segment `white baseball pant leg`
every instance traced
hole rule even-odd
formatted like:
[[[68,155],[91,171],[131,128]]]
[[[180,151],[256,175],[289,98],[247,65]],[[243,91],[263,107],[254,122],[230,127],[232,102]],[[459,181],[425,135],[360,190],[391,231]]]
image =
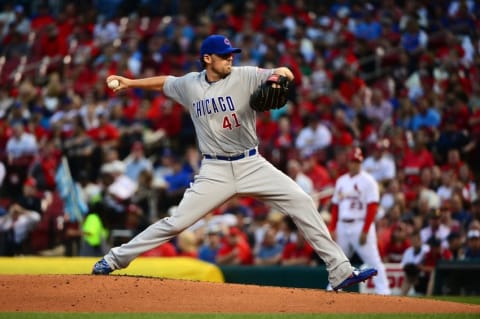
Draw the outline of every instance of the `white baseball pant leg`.
[[[337,226],[337,242],[349,258],[356,252],[363,262],[369,266],[375,268],[378,272],[377,276],[373,277],[373,281],[375,286],[375,291],[377,294],[390,295],[391,293],[385,267],[382,261],[378,250],[376,233],[374,224],[372,224],[368,232],[366,242],[364,245],[360,245],[359,240],[362,229],[363,229],[364,221],[360,220],[350,223],[345,223],[339,220]]]

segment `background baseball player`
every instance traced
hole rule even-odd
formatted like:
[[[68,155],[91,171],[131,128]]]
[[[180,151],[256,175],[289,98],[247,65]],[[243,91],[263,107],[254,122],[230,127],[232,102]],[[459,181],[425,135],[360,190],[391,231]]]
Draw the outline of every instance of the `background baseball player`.
[[[278,211],[290,215],[307,240],[325,263],[329,274],[329,280],[334,288],[339,289],[365,280],[376,274],[375,268],[356,272],[341,249],[332,239],[311,197],[304,192],[291,178],[276,168],[258,153],[258,142],[255,125],[256,110],[283,106],[271,102],[278,97],[281,103],[286,102],[286,88],[280,75],[291,81],[295,77],[288,68],[263,69],[251,66],[232,67],[233,53],[238,53],[242,50],[232,47],[228,39],[220,35],[211,35],[203,41],[200,50],[200,59],[205,70],[198,72],[192,72],[180,77],[168,76],[161,76],[139,79],[129,79],[119,76],[108,76],[107,83],[119,81],[114,91],[133,88],[162,91],[169,97],[183,105],[190,113],[197,134],[199,150],[204,154],[200,170],[172,216],[159,220],[124,245],[112,248],[106,256],[94,265],[92,274],[108,274],[114,270],[127,267],[133,259],[143,252],[153,248],[169,240],[236,194],[255,196],[262,200]],[[269,88],[279,89],[270,93]]]
[[[337,179],[335,189],[332,199],[331,212],[331,220],[329,227],[332,234],[347,256],[351,257],[355,251],[364,263],[377,269],[379,274],[374,279],[375,289],[376,293],[387,295],[391,294],[385,268],[381,260],[377,244],[375,225],[374,221],[378,207],[379,199],[379,190],[378,185],[374,178],[368,173],[360,168],[363,160],[362,152],[360,148],[354,148],[349,154],[348,173],[344,174]]]

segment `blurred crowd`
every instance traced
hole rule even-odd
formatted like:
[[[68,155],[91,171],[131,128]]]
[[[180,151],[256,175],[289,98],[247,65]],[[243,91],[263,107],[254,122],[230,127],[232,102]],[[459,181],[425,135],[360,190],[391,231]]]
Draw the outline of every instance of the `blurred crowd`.
[[[136,78],[164,74],[179,75],[200,69],[198,47],[205,36],[216,32],[227,36],[243,52],[235,57],[235,65],[256,65],[266,68],[288,65],[295,75],[295,87],[286,106],[278,110],[257,114],[260,153],[291,177],[318,202],[318,210],[328,224],[331,192],[337,178],[347,170],[347,153],[351,147],[361,147],[366,156],[363,167],[373,175],[381,187],[381,203],[376,222],[381,254],[385,262],[401,263],[408,248],[426,246],[426,270],[440,259],[480,259],[480,202],[478,186],[480,162],[480,5],[475,1],[424,1],[420,0],[348,1],[281,0],[111,1],[36,1],[0,1],[0,223],[4,254],[79,255],[102,255],[109,246],[126,240],[155,221],[172,213],[201,165],[192,123],[183,108],[160,93],[131,90],[115,94],[105,86],[105,78],[112,73]],[[289,219],[252,197],[233,198],[172,241],[144,254],[148,256],[189,256],[220,264],[315,265],[322,263]],[[65,176],[71,176],[75,184],[70,188],[59,182],[59,167]],[[66,193],[78,196],[69,204]]]

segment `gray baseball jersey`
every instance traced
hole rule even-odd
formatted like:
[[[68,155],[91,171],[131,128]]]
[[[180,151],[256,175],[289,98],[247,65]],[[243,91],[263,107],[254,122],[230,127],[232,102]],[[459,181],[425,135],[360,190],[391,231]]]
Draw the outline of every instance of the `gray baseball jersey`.
[[[249,105],[249,98],[251,94],[274,71],[255,67],[232,67],[232,71],[225,79],[209,84],[206,79],[206,71],[189,73],[181,77],[168,77],[163,89],[165,94],[187,108],[190,114],[195,127],[200,151],[205,154],[220,154],[224,155],[237,154],[257,146],[258,142],[256,131],[255,112]]]

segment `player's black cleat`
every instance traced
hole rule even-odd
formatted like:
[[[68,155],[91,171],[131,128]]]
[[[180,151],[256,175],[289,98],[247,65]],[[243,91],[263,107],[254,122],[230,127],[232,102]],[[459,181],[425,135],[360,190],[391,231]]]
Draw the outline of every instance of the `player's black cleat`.
[[[378,273],[376,269],[370,268],[369,269],[361,270],[354,270],[351,276],[346,279],[336,287],[333,287],[333,290],[337,291],[353,285],[364,281],[374,276]]]

